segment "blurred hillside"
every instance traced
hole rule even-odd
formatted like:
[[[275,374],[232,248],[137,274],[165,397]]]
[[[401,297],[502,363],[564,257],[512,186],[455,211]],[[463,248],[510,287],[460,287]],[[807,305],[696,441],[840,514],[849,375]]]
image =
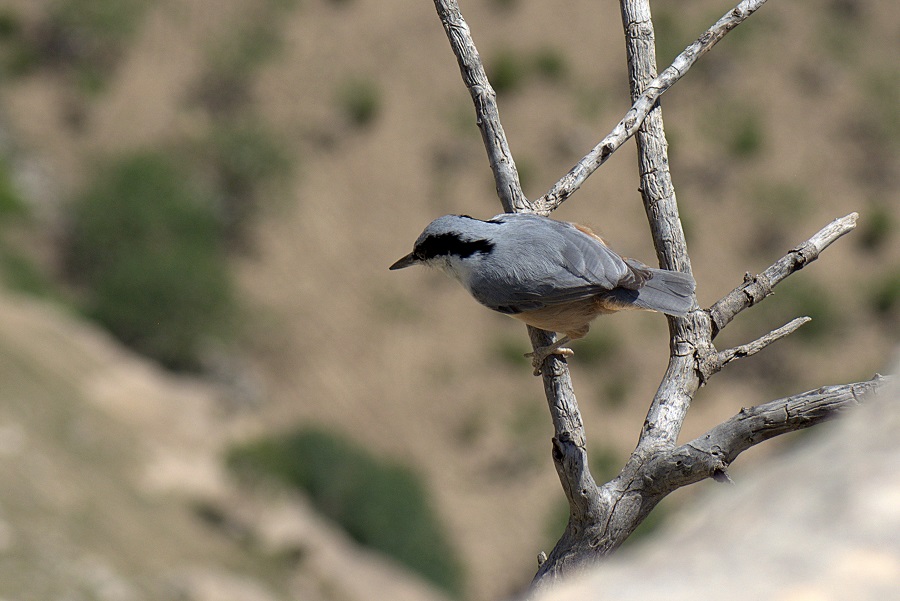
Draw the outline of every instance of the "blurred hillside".
[[[550,548],[563,527],[566,507],[549,455],[551,430],[540,384],[521,355],[529,349],[522,324],[482,309],[439,273],[386,271],[433,217],[449,212],[488,217],[500,211],[469,99],[431,2],[355,0],[8,0],[0,6],[0,269],[0,344],[5,350],[0,450],[7,489],[0,496],[1,595],[12,598],[193,599],[363,599],[375,589],[389,598],[440,598],[434,587],[350,539],[390,547],[370,531],[345,533],[310,507],[337,518],[339,502],[311,486],[312,477],[280,463],[272,480],[227,470],[226,459],[268,437],[310,431],[329,433],[344,458],[412,483],[407,490],[454,555],[442,586],[474,601],[511,595],[531,579],[538,550]],[[808,0],[767,5],[721,43],[663,98],[673,174],[702,305],[706,307],[834,218],[858,210],[860,227],[727,329],[719,345],[742,344],[802,314],[815,319],[795,335],[717,376],[700,394],[683,434],[692,437],[745,406],[824,384],[866,379],[886,365],[900,333],[900,203],[898,199],[900,7],[893,3]],[[528,196],[537,197],[614,126],[629,106],[617,3],[474,0],[461,5],[499,95],[500,112]],[[633,443],[666,362],[666,326],[659,315],[632,314],[605,320],[574,348],[573,373],[598,477],[613,474]],[[602,232],[620,252],[652,263],[653,251],[638,193],[633,145],[619,151],[557,214]],[[725,2],[654,2],[661,67],[731,6]],[[657,521],[712,484],[679,493],[656,510]],[[792,442],[788,439],[751,452],[734,467],[739,485],[742,467]],[[277,479],[304,482],[309,495],[281,486]]]

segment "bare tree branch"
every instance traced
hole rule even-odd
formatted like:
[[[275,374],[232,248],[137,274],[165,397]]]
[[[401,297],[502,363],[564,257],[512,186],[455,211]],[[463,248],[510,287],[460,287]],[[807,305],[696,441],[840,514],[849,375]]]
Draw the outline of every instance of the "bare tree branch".
[[[761,7],[767,0],[745,0],[723,16],[673,60],[672,64],[645,86],[642,91],[633,101],[633,105],[611,132],[603,139],[546,193],[534,202],[534,211],[546,215],[554,210],[580,188],[590,175],[595,171],[623,144],[635,134],[659,98],[664,93],[683,77],[694,63],[714,46],[728,33]]]
[[[641,195],[660,266],[666,269],[691,273],[691,267],[671,176],[661,107],[657,103],[647,116],[636,134]],[[660,446],[669,447],[674,445],[694,394],[700,385],[695,359],[696,351],[705,344],[705,319],[693,313],[684,318],[669,318],[670,332],[670,357],[668,367],[649,409],[635,454],[641,456]],[[625,35],[631,98],[636,100],[657,77],[653,23],[651,19],[649,0],[620,0]]]
[[[736,359],[740,359],[754,355],[774,342],[792,334],[801,326],[812,321],[812,317],[798,317],[777,329],[773,330],[764,336],[761,336],[752,342],[722,351],[716,354],[716,371],[720,371],[724,367]],[[703,373],[703,381],[705,382],[713,373]]]
[[[745,409],[701,436],[653,460],[646,468],[648,480],[660,488],[650,492],[665,495],[676,489],[724,472],[740,453],[755,445],[782,434],[800,430],[834,418],[843,411],[856,406],[868,395],[877,392],[890,379],[877,374],[872,380],[862,382],[824,387]]]
[[[434,4],[459,65],[462,77],[475,105],[477,121],[495,180],[497,193],[505,212],[532,211],[531,205],[525,197],[522,190],[516,166],[500,121],[495,92],[488,80],[480,57],[467,24],[463,18],[456,0],[434,0]]]
[[[745,309],[756,304],[772,293],[774,287],[791,274],[817,259],[820,253],[838,239],[856,227],[858,213],[854,212],[842,218],[836,219],[827,225],[808,240],[790,251],[761,274],[754,276],[746,273],[743,283],[710,307],[708,311],[712,319],[713,336],[717,335],[736,315]]]

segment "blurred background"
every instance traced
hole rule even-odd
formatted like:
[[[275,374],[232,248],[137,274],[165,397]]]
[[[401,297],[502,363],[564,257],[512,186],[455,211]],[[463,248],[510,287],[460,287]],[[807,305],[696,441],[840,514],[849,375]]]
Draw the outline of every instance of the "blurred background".
[[[0,482],[0,598],[20,600],[213,600],[500,599],[522,589],[564,528],[568,509],[550,458],[551,430],[540,381],[530,375],[527,334],[520,323],[482,309],[448,278],[421,270],[387,272],[432,218],[450,212],[487,218],[500,211],[470,100],[432,3],[385,0],[3,0],[0,11]],[[766,5],[705,57],[663,99],[671,165],[702,305],[708,306],[835,218],[858,210],[860,227],[734,322],[717,342],[723,348],[749,341],[803,314],[814,320],[785,341],[728,368],[699,393],[682,437],[694,437],[743,407],[823,385],[867,379],[888,364],[900,330],[900,258],[898,197],[900,9],[895,3],[804,0]],[[615,125],[629,106],[618,3],[468,0],[461,4],[498,96],[501,114],[527,196],[538,197]],[[634,313],[601,321],[576,347],[572,367],[597,480],[615,475],[634,443],[666,363],[668,328],[660,315]],[[589,224],[624,254],[652,263],[654,254],[641,204],[633,143],[626,145],[556,215]],[[731,6],[730,2],[660,0],[653,6],[661,68]],[[638,545],[715,485],[705,482],[667,498],[633,538]],[[741,471],[815,433],[789,436],[743,455],[732,474],[740,486]]]

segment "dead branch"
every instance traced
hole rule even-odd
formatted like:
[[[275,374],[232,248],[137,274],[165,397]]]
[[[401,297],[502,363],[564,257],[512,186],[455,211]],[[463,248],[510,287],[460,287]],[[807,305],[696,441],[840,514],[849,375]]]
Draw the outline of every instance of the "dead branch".
[[[531,211],[531,205],[524,196],[515,164],[506,136],[500,121],[495,92],[489,82],[469,28],[462,15],[456,0],[434,0],[434,4],[459,65],[463,80],[472,97],[477,117],[477,121],[495,180],[497,193],[505,212]]]
[[[823,387],[749,408],[745,408],[728,420],[716,426],[703,435],[656,458],[646,467],[646,478],[652,483],[650,493],[665,495],[679,488],[725,472],[739,454],[753,446],[782,434],[806,428],[837,417],[841,412],[856,406],[870,394],[877,393],[889,379],[877,374],[871,381]]]
[[[672,64],[645,86],[642,91],[633,101],[633,105],[609,134],[605,137],[543,196],[534,202],[534,212],[546,215],[554,210],[580,188],[590,175],[595,171],[623,144],[635,134],[659,98],[680,79],[684,76],[697,60],[711,49],[729,32],[762,6],[767,0],[745,0],[723,16],[673,60]]]
[[[749,343],[719,352],[717,355],[719,367],[720,368],[737,359],[751,356],[762,350],[771,344],[791,334],[804,324],[809,322],[812,318],[804,316],[795,319],[783,326],[774,330],[763,336]]]
[[[746,273],[743,283],[734,289],[727,295],[712,305],[708,310],[711,317],[714,337],[739,313],[745,309],[756,304],[772,293],[775,286],[791,274],[817,259],[820,253],[838,239],[856,228],[858,213],[854,212],[842,218],[836,219],[827,225],[805,242],[790,251],[761,274],[754,276]]]

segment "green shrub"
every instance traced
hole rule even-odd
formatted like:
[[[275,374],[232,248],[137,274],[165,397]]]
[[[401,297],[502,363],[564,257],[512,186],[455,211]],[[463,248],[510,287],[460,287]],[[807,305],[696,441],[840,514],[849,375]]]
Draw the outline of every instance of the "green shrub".
[[[36,58],[34,46],[28,43],[23,34],[24,28],[19,15],[12,8],[0,8],[0,69],[3,75],[15,76],[27,73],[34,64]]]
[[[821,285],[807,278],[790,278],[779,285],[774,294],[767,302],[770,306],[761,315],[770,318],[773,328],[799,316],[809,316],[813,320],[804,325],[793,334],[790,338],[809,343],[818,342],[825,336],[835,333],[838,327],[840,312],[836,309],[833,295]]]
[[[558,82],[564,79],[568,72],[568,68],[564,54],[555,48],[545,47],[535,53],[533,59],[535,72],[542,77],[550,81]]]
[[[12,217],[24,216],[27,212],[26,204],[20,195],[13,181],[11,170],[6,159],[0,156],[0,217],[6,220]]]
[[[900,268],[892,273],[880,278],[871,295],[871,306],[876,313],[883,316],[887,316],[892,314],[896,315],[900,309]]]
[[[512,50],[503,50],[488,64],[487,73],[489,81],[497,94],[503,94],[516,91],[522,87],[529,73],[529,65]]]
[[[530,363],[530,359],[525,357],[525,353],[532,351],[527,339],[523,331],[516,334],[503,333],[499,335],[492,341],[491,348],[491,355],[499,360],[504,365],[514,368],[520,368]]]
[[[108,75],[124,52],[124,47],[137,30],[142,17],[150,3],[146,0],[60,0],[52,4],[43,31],[43,39],[36,40],[41,62],[72,67],[83,92],[93,93],[103,90]]]
[[[213,207],[193,189],[189,180],[165,155],[148,153],[128,157],[102,170],[87,191],[73,204],[67,267],[72,278],[86,290],[86,311],[127,344],[173,368],[190,369],[198,366],[200,347],[207,339],[221,334],[229,312],[231,300],[230,282],[222,246],[221,228]]]
[[[215,130],[210,138],[206,152],[208,168],[212,173],[217,194],[220,199],[220,210],[226,238],[230,244],[245,245],[249,230],[260,203],[263,185],[290,172],[291,163],[286,151],[272,132],[254,121],[239,123],[230,123]]]
[[[2,273],[3,283],[11,289],[44,298],[59,300],[58,292],[50,278],[41,271],[30,258],[3,244],[0,247],[0,273]]]
[[[693,41],[682,31],[681,20],[676,10],[668,5],[663,4],[654,9],[653,20],[657,59],[660,71],[664,68]]]
[[[733,158],[752,158],[760,155],[765,146],[765,120],[758,112],[756,108],[745,103],[739,99],[723,97],[712,109],[705,114],[705,119],[702,129],[707,136],[718,144]]]
[[[220,118],[220,122],[230,122],[231,118],[252,105],[254,79],[261,67],[282,49],[283,42],[279,22],[281,9],[274,0],[265,5],[258,6],[253,19],[245,21],[240,27],[227,29],[224,35],[214,41],[208,52],[206,68],[196,86],[194,99],[207,110]]]
[[[890,211],[882,205],[875,204],[869,211],[869,214],[862,219],[860,236],[858,238],[858,244],[868,251],[875,252],[885,248],[892,237],[895,228],[894,219]]]
[[[458,597],[462,590],[462,569],[448,542],[420,479],[406,467],[375,458],[362,448],[327,432],[315,429],[302,429],[285,435],[268,438],[233,449],[227,459],[229,467],[241,474],[260,474],[272,476],[291,486],[306,491],[321,512],[337,522],[358,542],[388,554]]]
[[[357,127],[361,127],[369,125],[374,121],[381,109],[381,92],[378,86],[374,81],[364,78],[351,78],[343,83],[337,92],[337,104],[351,124]]]
[[[575,352],[572,358],[573,362],[589,366],[595,366],[610,361],[620,352],[622,344],[620,339],[616,332],[609,327],[594,327],[586,337],[573,342],[569,345]]]
[[[764,142],[764,136],[762,120],[755,114],[750,113],[741,117],[737,122],[733,123],[733,128],[731,131],[731,138],[729,143],[731,154],[736,157],[750,157],[758,155],[762,149]]]

